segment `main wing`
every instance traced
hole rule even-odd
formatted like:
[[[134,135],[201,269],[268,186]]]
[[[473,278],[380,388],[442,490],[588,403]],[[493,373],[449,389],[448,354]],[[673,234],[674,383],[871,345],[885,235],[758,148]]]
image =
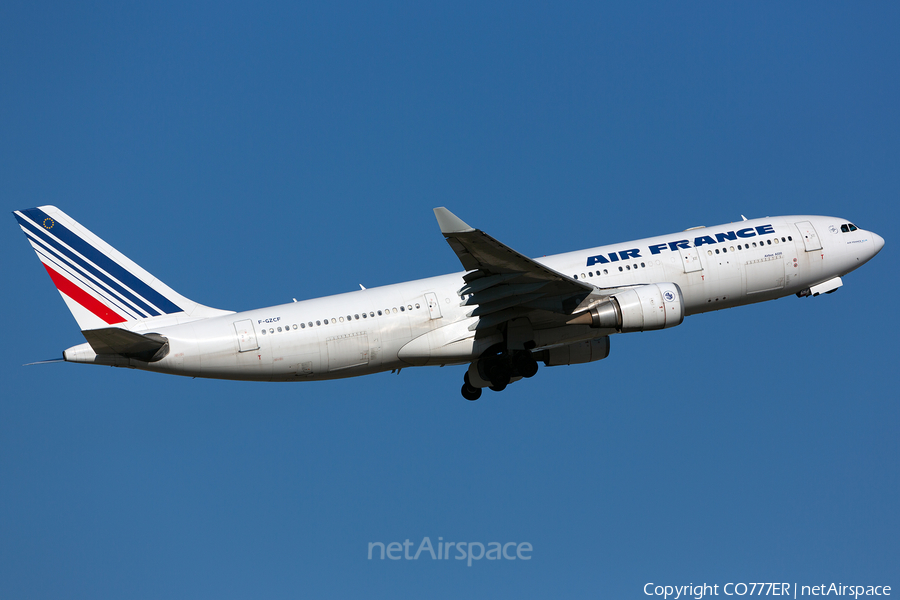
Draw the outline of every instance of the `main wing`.
[[[471,227],[444,207],[434,209],[442,233],[468,273],[464,277],[466,284],[458,292],[464,306],[475,306],[468,316],[479,318],[469,329],[481,330],[499,325],[511,319],[527,315],[531,318],[563,324],[575,313],[582,311],[592,304],[608,295],[595,286],[560,273],[521,254],[482,231]]]

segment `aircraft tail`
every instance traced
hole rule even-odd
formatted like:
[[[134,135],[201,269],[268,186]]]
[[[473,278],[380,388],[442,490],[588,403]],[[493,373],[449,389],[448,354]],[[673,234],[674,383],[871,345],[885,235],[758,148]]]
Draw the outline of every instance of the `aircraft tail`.
[[[180,295],[53,205],[14,211],[16,219],[70,310],[82,331],[113,326],[132,329],[135,321],[158,320],[177,322],[226,314],[230,312],[203,306]]]

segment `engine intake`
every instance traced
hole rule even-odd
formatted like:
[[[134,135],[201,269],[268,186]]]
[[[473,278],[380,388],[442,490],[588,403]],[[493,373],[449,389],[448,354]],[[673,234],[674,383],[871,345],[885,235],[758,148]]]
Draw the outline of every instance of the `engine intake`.
[[[570,320],[566,324],[575,325],[587,325],[593,328],[613,329],[622,333],[663,329],[682,324],[684,317],[684,304],[682,292],[677,284],[670,282],[650,284],[612,294],[607,300]]]

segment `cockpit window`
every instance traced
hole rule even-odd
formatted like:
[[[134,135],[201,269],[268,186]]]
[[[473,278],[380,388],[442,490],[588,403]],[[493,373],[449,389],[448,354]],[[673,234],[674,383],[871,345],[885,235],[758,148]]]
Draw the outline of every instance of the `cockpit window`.
[[[849,227],[846,223],[841,226],[841,230],[844,234],[845,233],[849,232]]]
[[[853,223],[849,224],[850,232],[855,231],[858,229]]]

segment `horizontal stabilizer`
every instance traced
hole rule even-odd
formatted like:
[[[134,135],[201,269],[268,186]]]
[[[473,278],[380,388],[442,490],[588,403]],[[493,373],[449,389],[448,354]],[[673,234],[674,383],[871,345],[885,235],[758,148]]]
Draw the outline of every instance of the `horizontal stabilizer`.
[[[55,359],[50,359],[39,361],[24,364],[23,366],[29,366],[43,364],[47,364],[61,362],[65,362],[65,358],[53,358]]]
[[[156,333],[142,334],[118,328],[113,327],[81,331],[92,348],[97,354],[116,355],[137,359],[148,362],[153,362],[164,357],[168,351],[168,339]]]

